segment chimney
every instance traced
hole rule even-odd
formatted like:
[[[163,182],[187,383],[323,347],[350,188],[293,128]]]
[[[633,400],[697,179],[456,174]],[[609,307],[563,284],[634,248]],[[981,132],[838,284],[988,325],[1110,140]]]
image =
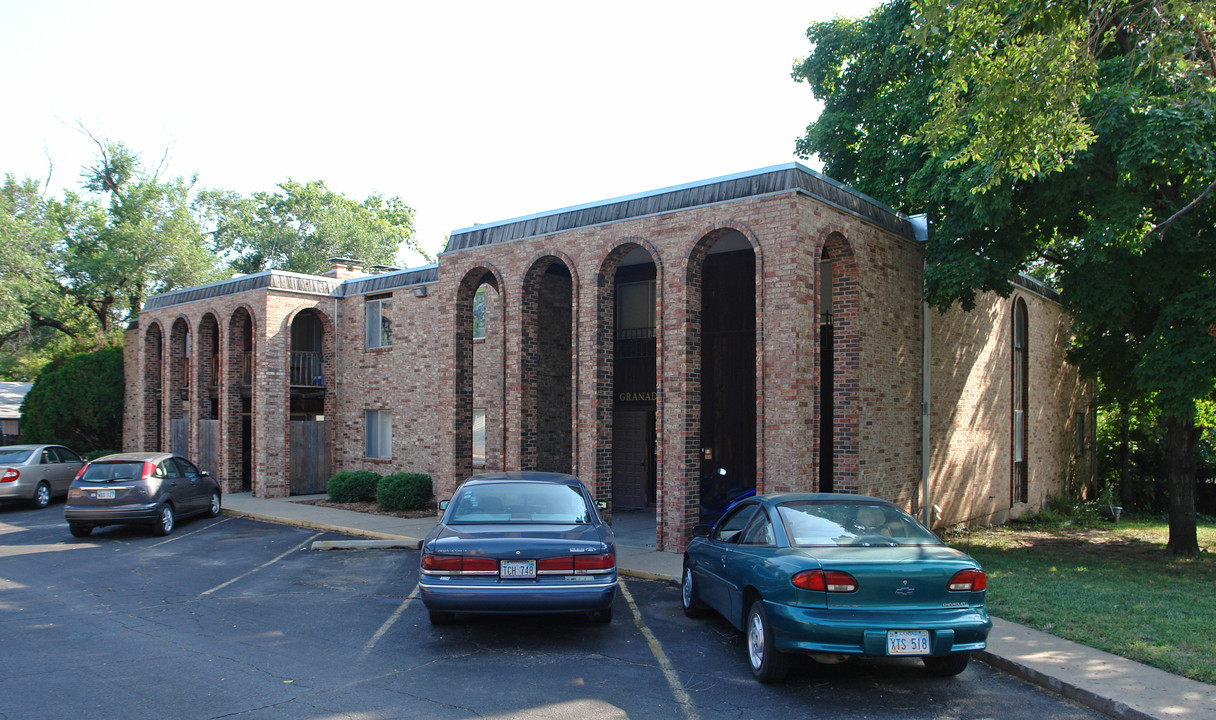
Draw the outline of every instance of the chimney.
[[[324,277],[330,277],[340,280],[344,280],[361,277],[365,274],[362,269],[363,261],[345,258],[331,258],[327,260],[332,264],[332,268],[323,274]]]

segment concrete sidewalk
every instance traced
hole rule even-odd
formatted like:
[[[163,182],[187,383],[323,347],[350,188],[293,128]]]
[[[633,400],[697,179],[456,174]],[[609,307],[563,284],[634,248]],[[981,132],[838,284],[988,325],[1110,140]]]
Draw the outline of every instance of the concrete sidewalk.
[[[1052,690],[1079,703],[1115,717],[1142,720],[1210,720],[1216,717],[1216,686],[1193,681],[1013,623],[993,618],[994,626],[988,640],[988,649],[975,655],[992,666]],[[317,549],[358,546],[416,548],[435,523],[434,518],[406,519],[310,505],[300,501],[309,498],[262,499],[243,493],[223,497],[224,512],[244,517],[352,535],[379,541],[371,543],[332,542]],[[633,518],[617,532],[618,565],[622,575],[679,583],[683,557],[677,553],[655,551],[652,528],[648,535],[636,521],[643,518]]]

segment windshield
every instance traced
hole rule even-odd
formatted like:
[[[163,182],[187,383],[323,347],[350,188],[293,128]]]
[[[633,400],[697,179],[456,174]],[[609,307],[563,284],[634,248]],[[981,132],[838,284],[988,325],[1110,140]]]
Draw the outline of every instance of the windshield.
[[[534,523],[587,524],[591,522],[591,511],[579,487],[559,484],[523,483],[493,483],[464,487],[453,500],[448,522],[453,524],[476,523],[494,523],[529,524]]]
[[[872,546],[910,545],[939,545],[942,541],[901,509],[886,505],[852,502],[791,501],[778,506],[779,514],[792,546],[824,546],[847,545]]]
[[[109,462],[99,463],[95,462],[88,465],[80,479],[84,481],[103,482],[118,480],[132,480],[141,478],[144,464],[142,461],[129,461],[127,462]]]
[[[20,464],[25,463],[32,453],[32,449],[4,449],[0,451],[0,464]]]

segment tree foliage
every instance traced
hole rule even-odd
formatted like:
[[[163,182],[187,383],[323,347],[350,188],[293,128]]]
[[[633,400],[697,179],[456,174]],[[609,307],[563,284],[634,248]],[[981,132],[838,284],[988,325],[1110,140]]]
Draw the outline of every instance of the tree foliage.
[[[359,259],[370,265],[391,265],[403,244],[427,256],[413,235],[413,211],[399,198],[373,195],[360,202],[328,189],[322,181],[302,183],[290,179],[278,185],[278,193],[259,192],[246,196],[228,191],[213,191],[205,193],[200,204],[201,212],[214,227],[214,235],[219,251],[226,255],[233,270],[244,274],[274,269],[316,274],[329,269],[328,259],[338,257]]]
[[[21,426],[23,437],[30,442],[63,444],[82,452],[120,448],[124,390],[123,356],[121,347],[108,347],[94,352],[72,355],[52,361],[36,379],[21,406]]]
[[[930,213],[937,235],[926,249],[926,296],[938,308],[973,307],[978,292],[1010,293],[1009,277],[1023,271],[1056,283],[1075,324],[1073,359],[1085,372],[1097,375],[1126,408],[1141,400],[1151,402],[1163,418],[1171,500],[1171,551],[1196,552],[1193,504],[1197,403],[1216,392],[1216,186],[1216,58],[1213,54],[1214,19],[1211,5],[1167,0],[1003,3],[998,0],[895,0],[862,20],[813,24],[807,33],[815,48],[794,70],[825,103],[825,110],[798,145],[800,153],[820,155],[828,173],[900,209]]]

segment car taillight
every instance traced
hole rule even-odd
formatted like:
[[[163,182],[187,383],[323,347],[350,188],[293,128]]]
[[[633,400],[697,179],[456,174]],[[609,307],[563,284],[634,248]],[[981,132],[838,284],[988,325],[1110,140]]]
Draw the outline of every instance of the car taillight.
[[[562,557],[548,558],[542,558],[537,561],[537,568],[538,572],[553,573],[572,573],[574,569],[574,559],[571,555]]]
[[[87,463],[82,465],[75,476],[73,481],[80,480],[83,475],[85,471],[89,466]]]
[[[8,468],[0,478],[0,482],[14,482],[19,478],[20,472],[14,468]]]
[[[489,572],[495,574],[498,570],[498,561],[492,558],[480,557],[468,557],[457,555],[443,555],[427,554],[422,556],[421,565],[422,569],[427,571],[451,573],[455,574],[476,572],[481,573]]]
[[[141,481],[147,482],[153,475],[155,468],[155,464],[149,461],[144,461],[141,477]]]
[[[575,571],[601,570],[609,570],[615,567],[615,558],[613,554],[606,554],[584,555],[574,557],[574,567]]]
[[[814,569],[795,574],[791,579],[792,584],[802,589],[835,593],[850,593],[858,590],[858,583],[850,574],[840,571]]]
[[[963,591],[978,592],[986,589],[987,585],[986,575],[982,570],[976,569],[970,569],[957,572],[951,579],[948,585],[948,589],[952,591]]]
[[[423,570],[446,572],[460,572],[463,567],[463,556],[425,554],[427,555],[422,555],[421,566]]]

